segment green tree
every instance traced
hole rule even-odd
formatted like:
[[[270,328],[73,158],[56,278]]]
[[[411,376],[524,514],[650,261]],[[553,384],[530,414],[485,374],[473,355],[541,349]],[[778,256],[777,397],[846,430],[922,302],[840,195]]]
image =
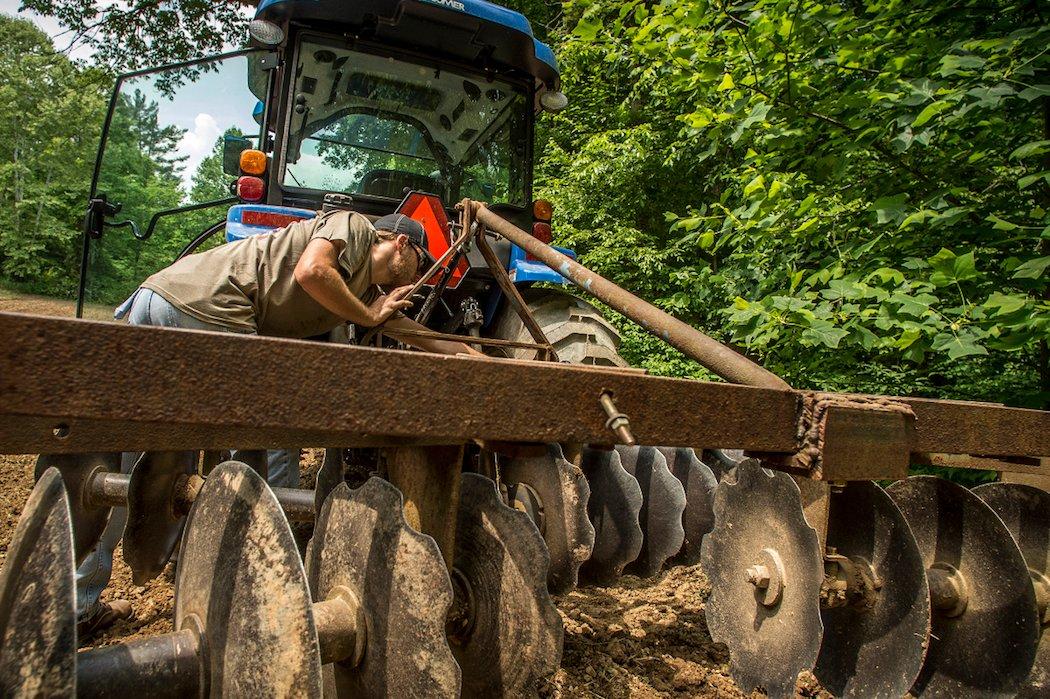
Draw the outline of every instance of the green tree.
[[[105,77],[99,70],[81,70],[55,51],[46,35],[28,21],[0,15],[0,279],[37,291],[70,296],[75,288],[78,259],[79,224],[87,196],[103,113]]]
[[[1050,129],[1047,42],[1050,32],[1037,4],[1002,2],[842,4],[775,0],[756,5],[701,2],[568,3],[559,51],[574,107],[548,121],[540,169],[547,194],[561,205],[556,231],[585,252],[585,260],[673,312],[742,347],[800,386],[968,395],[1032,404],[1046,400],[1049,378],[1045,345],[1050,329],[1050,306],[1046,298]],[[660,371],[693,371],[628,328],[627,353]]]

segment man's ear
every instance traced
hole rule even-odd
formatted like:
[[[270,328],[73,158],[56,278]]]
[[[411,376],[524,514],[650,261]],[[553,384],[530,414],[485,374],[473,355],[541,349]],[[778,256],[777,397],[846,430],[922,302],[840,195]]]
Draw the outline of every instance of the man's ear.
[[[405,234],[398,234],[395,240],[396,240],[397,249],[400,251],[404,250],[409,243],[410,242],[408,236]]]

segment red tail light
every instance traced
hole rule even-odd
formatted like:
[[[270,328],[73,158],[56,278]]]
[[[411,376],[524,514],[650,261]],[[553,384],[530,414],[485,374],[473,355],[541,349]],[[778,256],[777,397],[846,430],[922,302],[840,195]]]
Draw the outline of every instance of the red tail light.
[[[552,229],[550,223],[540,222],[535,222],[533,226],[532,234],[534,238],[548,245],[552,242]]]
[[[553,238],[551,224],[544,222],[538,221],[533,223],[532,236],[545,244],[550,245]],[[530,261],[540,261],[531,254],[526,254],[526,259]]]
[[[265,195],[265,182],[260,178],[252,176],[240,176],[236,183],[236,196],[243,201],[253,203],[261,201]]]

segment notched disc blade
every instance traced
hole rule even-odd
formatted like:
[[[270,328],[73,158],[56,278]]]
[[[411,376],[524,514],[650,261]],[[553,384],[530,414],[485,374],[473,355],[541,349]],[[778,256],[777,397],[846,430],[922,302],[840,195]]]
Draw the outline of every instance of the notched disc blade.
[[[325,502],[330,493],[340,484],[345,482],[344,477],[341,449],[335,448],[327,448],[320,468],[317,473],[315,485],[315,512],[321,512]]]
[[[702,453],[701,460],[711,468],[717,480],[720,482],[724,474],[731,470],[741,463],[745,458],[743,450],[733,449],[704,449]]]
[[[276,499],[264,481],[247,465],[229,461],[215,468],[200,491],[187,520],[178,569],[175,606],[175,630],[200,626],[212,696],[321,696],[321,663],[309,591],[292,532]]]
[[[40,475],[19,519],[0,574],[0,696],[75,697],[76,622],[73,539],[69,508],[62,477],[56,469],[48,469]]]
[[[463,697],[523,696],[535,691],[536,682],[558,670],[562,651],[563,630],[561,618],[548,593],[546,583],[549,558],[543,540],[527,515],[503,504],[493,481],[477,474],[463,473],[456,536],[455,573],[464,579],[471,594],[473,611],[471,628],[461,637],[452,637],[452,650],[463,671]]]
[[[567,592],[576,586],[580,567],[591,555],[595,539],[595,531],[587,515],[590,488],[581,471],[575,468],[565,459],[559,446],[553,443],[545,456],[511,458],[500,460],[500,473],[502,481],[509,484],[524,483],[538,495],[543,509],[542,534],[550,556],[550,564],[547,581],[549,591],[554,595]]]
[[[121,455],[118,451],[108,453],[50,454],[38,456],[35,468],[35,476],[38,480],[48,469],[54,467],[60,472],[68,494],[70,514],[73,528],[75,558],[78,565],[95,546],[101,537],[110,516],[111,508],[93,505],[89,499],[88,486],[92,476],[99,471],[120,473]]]
[[[642,503],[642,493],[638,482],[623,468],[618,452],[585,448],[583,452],[582,467],[591,491],[587,505],[588,515],[595,531],[595,540],[591,556],[581,568],[581,576],[597,584],[608,584],[621,575],[625,566],[638,557],[644,541],[639,519]]]
[[[681,548],[675,560],[685,565],[694,565],[700,562],[700,553],[703,537],[710,532],[714,524],[713,501],[717,481],[711,468],[699,459],[692,448],[681,447],[677,448],[662,447],[658,448],[667,461],[669,470],[682,485],[685,493],[686,503],[682,518],[684,540]]]
[[[175,497],[176,484],[181,476],[195,473],[199,456],[197,451],[170,451],[166,452],[144,452],[132,471],[128,489],[128,514],[123,536],[123,556],[132,571],[134,584],[141,585],[160,575],[174,550],[181,535],[185,515],[176,508]]]
[[[711,594],[706,605],[706,620],[713,639],[726,644],[730,650],[732,675],[746,693],[760,686],[772,697],[793,696],[798,673],[812,668],[819,652],[822,630],[818,597],[823,577],[823,560],[816,533],[803,516],[800,490],[788,474],[762,469],[757,460],[746,460],[724,477],[715,492],[715,527],[702,544],[702,564],[711,584]],[[764,564],[784,582],[778,597],[748,581],[748,568]],[[779,560],[779,571],[772,563]]]
[[[330,598],[337,587],[345,587],[355,594],[367,619],[367,635],[364,656],[356,668],[340,662],[333,664],[335,687],[339,696],[370,697],[404,696],[417,697],[457,697],[460,689],[460,671],[446,639],[445,624],[453,593],[445,563],[434,539],[411,529],[404,518],[402,495],[392,484],[374,477],[355,491],[340,483],[330,494],[318,518],[307,562],[310,585],[317,602]]]
[[[1034,594],[1025,562],[1012,536],[994,511],[972,492],[946,480],[928,476],[916,476],[895,483],[887,489],[911,526],[927,571],[936,562],[952,565],[964,578],[970,591],[965,611],[953,618],[933,609],[931,639],[924,665],[912,691],[919,696],[1013,696],[1022,688],[1034,660],[1038,639],[1038,624]]]
[[[684,540],[683,515],[686,505],[686,495],[681,482],[671,474],[664,455],[653,446],[616,446],[622,466],[638,482],[643,498],[639,521],[643,534],[643,544],[638,556],[627,568],[628,572],[644,577],[650,577],[657,574],[667,560],[681,549]]]
[[[1043,586],[1050,594],[1050,492],[1027,485],[1001,482],[986,484],[973,489],[974,493],[990,506],[1002,520],[1018,544],[1035,583]],[[1044,625],[1034,664],[1026,682],[1019,693],[1019,697],[1041,697],[1050,696],[1050,628]]]
[[[821,610],[824,629],[823,643],[814,673],[824,687],[837,696],[846,697],[898,699],[910,689],[922,666],[930,624],[930,606],[925,567],[909,526],[891,498],[874,482],[857,480],[831,496],[827,544],[841,555],[868,562],[880,584],[871,608],[841,607]]]

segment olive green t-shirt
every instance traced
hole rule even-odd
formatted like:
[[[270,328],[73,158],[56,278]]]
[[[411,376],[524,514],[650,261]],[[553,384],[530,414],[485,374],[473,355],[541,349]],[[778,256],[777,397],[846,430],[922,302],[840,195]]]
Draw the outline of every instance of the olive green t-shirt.
[[[357,213],[338,211],[294,223],[271,234],[256,235],[183,258],[150,277],[141,285],[159,294],[180,310],[205,322],[217,324],[235,331],[290,338],[304,338],[324,333],[343,323],[343,319],[324,308],[299,285],[293,271],[311,239],[322,238],[345,243],[338,257],[339,272],[349,291],[366,304],[370,304],[380,293],[371,282],[370,250],[377,236],[374,228],[367,218]]]

